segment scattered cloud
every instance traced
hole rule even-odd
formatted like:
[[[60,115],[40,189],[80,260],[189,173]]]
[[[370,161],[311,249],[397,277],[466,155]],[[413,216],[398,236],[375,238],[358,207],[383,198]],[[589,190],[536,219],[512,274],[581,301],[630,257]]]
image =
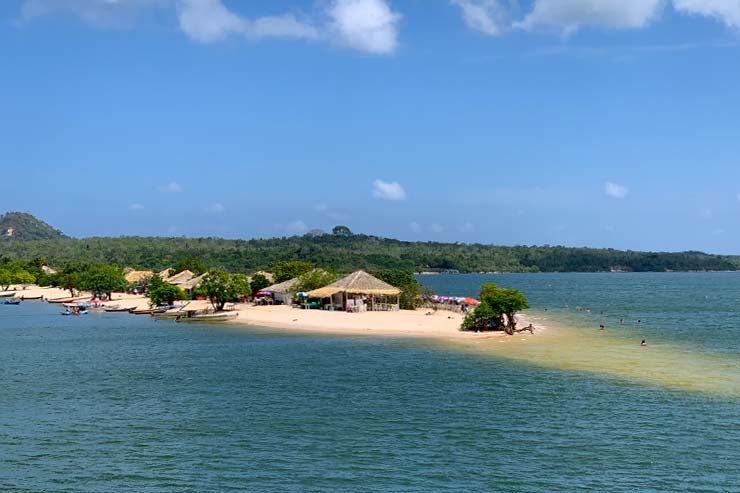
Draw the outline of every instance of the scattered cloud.
[[[401,201],[407,198],[406,192],[400,183],[396,182],[386,182],[378,179],[373,182],[372,195],[374,197],[381,200],[397,201]]]
[[[438,223],[434,223],[429,226],[429,231],[433,233],[441,233],[444,231],[444,227]]]
[[[162,191],[168,193],[178,193],[182,191],[182,189],[181,185],[176,182],[173,181],[160,188]]]
[[[507,11],[502,5],[499,0],[451,0],[452,4],[460,7],[462,14],[464,23],[471,29],[492,36],[500,36],[508,27],[509,21]]]
[[[316,10],[310,15],[299,16],[294,13],[283,13],[254,18],[247,17],[228,7],[223,0],[23,0],[21,7],[21,19],[28,21],[42,16],[57,15],[75,16],[90,25],[100,28],[132,28],[145,13],[158,9],[175,13],[179,29],[193,41],[200,43],[212,43],[222,41],[233,36],[254,40],[269,38],[282,38],[333,42],[368,53],[384,55],[393,53],[398,45],[399,25],[402,15],[392,10],[387,0],[334,0],[324,9]]]
[[[640,28],[645,26],[659,15],[665,3],[664,0],[536,0],[532,9],[521,22],[515,23],[515,27],[531,30],[541,27],[554,28],[566,34],[572,33],[584,27],[596,27],[614,29],[621,29]]]
[[[740,28],[740,2],[736,0],[533,0],[530,10],[520,16],[520,2],[513,0],[449,0],[460,9],[463,21],[468,28],[492,36],[498,36],[514,28],[530,31],[539,30],[552,30],[568,35],[584,28],[619,29],[637,29],[646,27],[658,19],[669,5],[680,14],[712,18],[733,28]]]
[[[703,16],[713,18],[723,22],[729,27],[740,28],[740,3],[736,0],[673,0],[673,5],[676,10],[685,14]]]
[[[612,182],[607,182],[605,185],[605,193],[610,197],[618,199],[623,199],[628,195],[629,191],[626,187]]]
[[[302,234],[308,231],[308,226],[301,220],[294,220],[285,225],[281,228],[288,233],[295,235]]]
[[[182,0],[178,5],[178,19],[181,30],[194,41],[208,43],[219,41],[231,35],[240,35],[253,39],[272,37],[315,39],[319,37],[319,33],[316,27],[308,23],[299,21],[294,15],[288,14],[277,16],[268,16],[250,20],[231,11],[223,4],[222,0]]]
[[[412,222],[408,224],[411,231],[418,234],[419,233],[422,231],[422,226],[417,222]]]
[[[225,211],[225,207],[220,203],[212,203],[207,209],[208,212],[216,214],[221,213]]]
[[[133,203],[128,206],[129,211],[130,210],[133,211],[137,211],[144,210],[145,207],[142,204],[138,203]]]
[[[385,0],[335,0],[327,12],[332,20],[328,30],[344,45],[363,51],[376,54],[389,54],[394,52],[398,45],[398,38],[399,24],[402,18],[400,14],[393,11]]]
[[[472,233],[476,231],[476,229],[475,225],[471,222],[467,221],[460,226],[459,230],[463,233]]]

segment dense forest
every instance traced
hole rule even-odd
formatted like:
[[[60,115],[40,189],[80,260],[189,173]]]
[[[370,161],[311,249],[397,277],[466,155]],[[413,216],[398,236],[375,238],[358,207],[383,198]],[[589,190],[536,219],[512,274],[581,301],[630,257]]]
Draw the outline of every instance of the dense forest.
[[[739,270],[740,258],[705,254],[700,252],[666,253],[632,252],[609,249],[575,248],[540,246],[496,246],[477,244],[456,244],[428,242],[407,242],[345,232],[341,234],[310,235],[299,237],[245,240],[229,240],[214,238],[180,238],[134,237],[7,241],[0,241],[0,260],[43,260],[53,267],[72,261],[114,263],[124,267],[164,270],[185,257],[198,257],[207,268],[247,273],[270,268],[275,262],[285,260],[304,260],[342,273],[360,268],[368,270],[397,269],[413,271],[509,272],[690,271],[719,270]]]

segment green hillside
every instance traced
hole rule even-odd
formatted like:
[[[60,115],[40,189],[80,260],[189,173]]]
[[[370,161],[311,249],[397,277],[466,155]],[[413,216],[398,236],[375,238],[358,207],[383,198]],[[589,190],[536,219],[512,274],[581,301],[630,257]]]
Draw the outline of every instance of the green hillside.
[[[553,246],[500,246],[477,244],[422,242],[408,242],[341,231],[337,234],[311,235],[269,239],[231,240],[212,238],[127,237],[71,239],[27,214],[12,213],[3,216],[3,221],[19,231],[10,238],[23,241],[4,241],[0,246],[0,260],[43,260],[56,267],[72,261],[114,263],[127,267],[161,270],[188,256],[200,259],[206,268],[221,268],[234,272],[250,272],[270,268],[274,262],[293,259],[310,261],[320,266],[343,272],[361,268],[369,270],[396,269],[417,271],[504,272],[593,272],[616,271],[639,272],[690,271],[722,271],[739,270],[738,257],[711,255],[699,252],[682,252],[678,253],[622,251],[612,249],[572,248]]]
[[[55,229],[44,221],[42,221],[30,214],[21,212],[8,212],[0,217],[0,239],[5,240],[53,240],[67,238],[62,232]]]

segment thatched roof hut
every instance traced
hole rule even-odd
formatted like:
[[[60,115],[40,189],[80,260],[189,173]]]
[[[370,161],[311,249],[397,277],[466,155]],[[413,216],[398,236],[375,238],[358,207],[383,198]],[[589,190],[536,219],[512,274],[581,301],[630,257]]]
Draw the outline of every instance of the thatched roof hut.
[[[164,279],[167,283],[175,285],[180,285],[189,281],[196,277],[194,273],[188,270],[183,271],[165,279]]]
[[[327,286],[311,291],[308,293],[311,298],[329,298],[338,293],[354,294],[372,296],[400,296],[401,290],[371,275],[364,271],[357,271]]]
[[[274,293],[284,293],[282,294],[290,293],[300,279],[294,278],[289,280],[263,288],[261,291],[269,292]]]
[[[167,268],[158,273],[159,277],[164,280],[170,277],[174,272],[175,271],[171,268]]]
[[[201,284],[204,278],[209,274],[205,273],[201,275],[182,282],[178,284],[179,287],[189,292],[196,288]]]
[[[132,270],[126,273],[124,277],[127,283],[131,284],[135,284],[140,283],[144,281],[155,274],[151,271],[140,271]]]

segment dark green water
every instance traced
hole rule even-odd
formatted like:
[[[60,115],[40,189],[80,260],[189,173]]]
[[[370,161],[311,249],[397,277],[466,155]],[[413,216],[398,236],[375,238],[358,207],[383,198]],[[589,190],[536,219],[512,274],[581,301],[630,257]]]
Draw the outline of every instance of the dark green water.
[[[60,317],[55,306],[29,302],[17,307],[0,307],[0,491],[42,492],[406,491],[617,492],[740,492],[740,401],[734,394],[678,391],[597,372],[547,368],[493,355],[473,354],[434,342],[282,334],[274,331],[174,324],[121,314]],[[589,327],[592,318],[643,317],[647,321],[614,328],[626,337],[647,334],[653,340],[704,353],[737,365],[740,329],[733,303],[740,298],[740,277],[707,274],[689,276],[623,275],[615,288],[612,276],[563,275],[424,278],[458,294],[473,294],[483,279],[524,288],[535,305]],[[686,307],[680,314],[660,302]],[[591,314],[576,308],[589,305]],[[699,325],[710,313],[712,322]]]

